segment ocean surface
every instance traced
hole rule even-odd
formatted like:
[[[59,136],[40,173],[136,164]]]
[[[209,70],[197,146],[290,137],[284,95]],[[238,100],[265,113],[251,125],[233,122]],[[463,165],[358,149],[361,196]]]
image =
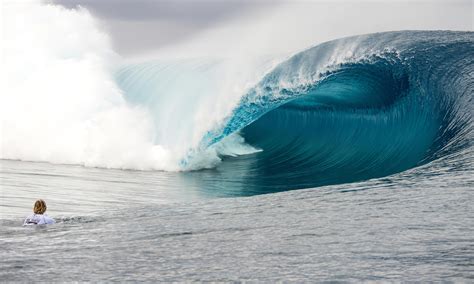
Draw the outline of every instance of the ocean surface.
[[[119,90],[124,100],[117,109],[111,101],[96,109],[88,109],[86,99],[76,113],[63,110],[58,117],[65,119],[52,126],[41,124],[30,127],[12,119],[4,121],[0,177],[1,192],[0,277],[3,281],[185,281],[378,281],[474,281],[474,33],[445,31],[401,31],[349,37],[324,43],[298,53],[273,66],[265,58],[255,68],[263,72],[250,87],[227,93],[220,76],[230,74],[228,62],[220,60],[160,60],[123,65],[113,72],[113,88]],[[49,215],[57,220],[57,224],[45,227],[22,227],[22,221],[38,197],[47,201]],[[151,117],[143,129],[132,112],[141,110]],[[71,64],[69,54],[61,54],[61,66]],[[25,144],[21,137],[30,137],[31,144]],[[149,142],[141,141],[143,130]]]
[[[474,217],[473,210],[474,165],[465,156],[472,157],[473,151],[390,176],[361,182],[237,198],[202,198],[199,193],[199,184],[213,180],[200,175],[190,177],[177,173],[121,171],[14,161],[1,161],[2,200],[1,204],[0,273],[2,281],[128,281],[248,281],[350,281],[373,280],[396,281],[474,281]],[[47,227],[21,227],[23,219],[30,212],[34,198],[47,199],[48,213],[59,222]]]

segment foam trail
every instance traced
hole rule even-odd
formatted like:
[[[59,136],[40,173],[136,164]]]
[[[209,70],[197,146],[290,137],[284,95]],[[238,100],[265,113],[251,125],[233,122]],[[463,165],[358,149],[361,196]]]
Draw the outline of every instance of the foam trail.
[[[98,29],[96,22],[85,9],[69,10],[55,5],[44,5],[38,2],[29,3],[8,3],[4,5],[4,60],[2,67],[5,77],[5,83],[1,91],[0,104],[2,120],[2,149],[0,158],[78,164],[97,167],[177,170],[176,161],[170,151],[152,143],[153,130],[148,113],[137,107],[130,107],[125,101],[112,76],[118,58],[111,48],[107,35]]]
[[[6,82],[1,94],[2,126],[2,152],[0,158],[50,162],[112,168],[178,171],[213,167],[221,161],[220,156],[226,153],[236,154],[225,146],[207,149],[195,154],[195,159],[184,166],[180,163],[190,150],[198,146],[204,134],[230,113],[246,90],[258,81],[273,62],[260,64],[258,68],[238,60],[171,60],[166,63],[153,61],[143,64],[127,64],[117,74],[117,68],[123,61],[112,49],[108,36],[104,33],[88,11],[81,8],[70,10],[58,6],[31,2],[5,5],[5,64],[1,67],[6,75]],[[145,83],[142,77],[135,86],[133,80],[121,81],[116,77],[130,69],[135,75],[160,63],[166,72],[157,72]],[[242,140],[228,139],[222,143],[241,145]],[[140,95],[147,86],[146,97],[140,101]],[[247,146],[235,146],[244,150]]]

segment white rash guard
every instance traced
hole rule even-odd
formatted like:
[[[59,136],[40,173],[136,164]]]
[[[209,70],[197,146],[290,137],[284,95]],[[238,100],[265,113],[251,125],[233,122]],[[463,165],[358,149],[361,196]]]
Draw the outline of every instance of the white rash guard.
[[[25,226],[30,225],[35,225],[54,224],[55,222],[56,221],[45,214],[32,214],[26,218],[23,225]]]

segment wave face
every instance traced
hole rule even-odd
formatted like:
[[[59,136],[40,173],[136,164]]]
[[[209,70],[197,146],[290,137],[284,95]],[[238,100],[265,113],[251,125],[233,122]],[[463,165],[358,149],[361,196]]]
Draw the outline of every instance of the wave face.
[[[224,162],[233,164],[221,166],[237,176],[243,176],[247,186],[255,188],[260,193],[358,181],[388,175],[406,170],[471,147],[473,139],[474,49],[474,32],[443,32],[409,31],[384,33],[352,37],[325,43],[297,54],[271,71],[254,87],[243,98],[223,126],[207,133],[201,147],[211,147],[232,133],[239,132],[246,142],[263,151],[247,156],[228,159]]]
[[[0,113],[2,124],[0,159],[25,160],[96,167],[143,170],[182,171],[183,182],[204,183],[200,188],[226,192],[222,195],[244,195],[343,183],[385,176],[456,154],[469,153],[462,158],[473,164],[473,122],[474,32],[424,31],[402,31],[350,37],[325,43],[299,53],[283,62],[278,58],[249,59],[239,53],[228,59],[177,60],[168,58],[136,64],[127,64],[114,53],[108,38],[90,14],[84,9],[72,10],[34,2],[20,5],[7,5],[6,22],[11,23],[5,30],[5,61],[2,67],[6,79],[0,94]]]

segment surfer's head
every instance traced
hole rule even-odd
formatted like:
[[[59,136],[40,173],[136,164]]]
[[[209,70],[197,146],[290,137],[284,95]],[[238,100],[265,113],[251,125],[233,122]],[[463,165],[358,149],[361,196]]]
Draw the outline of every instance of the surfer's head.
[[[42,214],[46,211],[47,207],[45,201],[41,199],[40,199],[36,201],[33,208],[33,212],[36,214]]]

